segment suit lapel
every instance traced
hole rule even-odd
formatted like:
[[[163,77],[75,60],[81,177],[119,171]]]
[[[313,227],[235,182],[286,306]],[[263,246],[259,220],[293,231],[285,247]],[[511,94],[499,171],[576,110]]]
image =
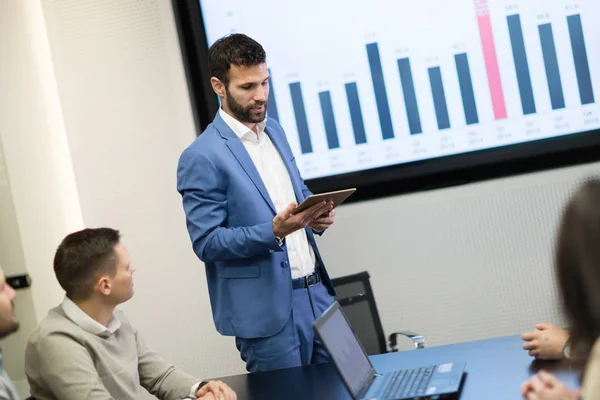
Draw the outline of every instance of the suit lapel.
[[[296,200],[299,205],[301,201],[303,201],[302,195],[302,191],[299,182],[295,179],[294,168],[291,161],[282,150],[281,144],[276,136],[271,133],[271,129],[265,126],[265,132],[269,137],[276,148],[288,172],[295,194]]]
[[[221,117],[218,111],[213,121],[214,125],[221,136],[226,141],[226,145],[232,153],[234,157],[240,164],[245,172],[256,187],[259,192],[274,214],[276,214],[276,209],[261,178],[255,165],[240,139],[237,136],[233,131]]]
[[[261,178],[255,165],[241,141],[236,137],[237,140],[228,140],[226,144],[236,159],[241,165],[244,170],[256,187],[273,212],[276,214],[276,210],[262,179]]]

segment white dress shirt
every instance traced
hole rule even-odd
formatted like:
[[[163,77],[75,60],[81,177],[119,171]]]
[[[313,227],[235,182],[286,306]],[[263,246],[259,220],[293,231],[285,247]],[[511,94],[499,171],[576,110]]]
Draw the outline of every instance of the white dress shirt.
[[[5,400],[18,400],[21,398],[18,393],[13,383],[8,375],[4,369],[4,365],[1,353],[0,351],[0,399]]]
[[[64,300],[61,304],[62,309],[70,320],[85,331],[100,337],[103,338],[108,338],[120,328],[121,322],[113,312],[112,317],[107,326],[101,324],[88,315],[75,304],[72,300],[65,296]],[[190,390],[190,397],[196,399],[195,395],[201,382],[193,384]]]
[[[71,321],[84,330],[90,333],[103,338],[108,338],[122,326],[120,321],[114,313],[107,327],[101,324],[88,315],[75,304],[72,300],[65,296],[61,306],[67,316]]]
[[[240,139],[251,158],[259,174],[278,213],[284,210],[292,202],[296,201],[296,197],[288,171],[277,149],[272,142],[269,135],[265,133],[266,119],[257,124],[257,134],[221,109],[219,111],[221,117]],[[308,240],[305,229],[301,229],[292,233],[285,238],[287,247],[292,279],[303,277],[310,274],[314,271],[316,260],[315,254]]]

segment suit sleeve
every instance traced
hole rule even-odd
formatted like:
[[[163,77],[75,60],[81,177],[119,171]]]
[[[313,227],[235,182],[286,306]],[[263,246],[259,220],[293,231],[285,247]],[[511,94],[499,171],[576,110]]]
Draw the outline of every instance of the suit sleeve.
[[[246,227],[226,227],[227,217],[227,203],[226,178],[206,155],[196,153],[188,149],[182,155],[179,161],[177,173],[178,190],[182,197],[188,231],[196,254],[203,262],[213,262],[248,258],[283,250],[277,243],[273,232],[272,221]]]

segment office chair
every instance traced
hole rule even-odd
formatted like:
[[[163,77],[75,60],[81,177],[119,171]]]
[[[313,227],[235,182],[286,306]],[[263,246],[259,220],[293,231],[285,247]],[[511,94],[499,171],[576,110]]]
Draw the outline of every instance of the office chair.
[[[425,348],[425,338],[417,333],[408,330],[395,332],[389,335],[387,344],[370,282],[370,274],[365,271],[359,273],[333,279],[331,280],[337,292],[335,299],[339,302],[358,338],[368,355],[372,355],[398,351],[397,346],[398,336],[404,336],[411,339],[416,349]]]

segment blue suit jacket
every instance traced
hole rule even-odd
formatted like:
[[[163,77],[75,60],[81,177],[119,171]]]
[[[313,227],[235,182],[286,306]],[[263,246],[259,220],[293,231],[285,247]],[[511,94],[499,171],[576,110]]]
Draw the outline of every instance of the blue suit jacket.
[[[241,141],[217,113],[213,122],[180,156],[177,174],[178,190],[182,196],[189,234],[196,254],[205,264],[213,317],[217,329],[221,334],[249,338],[267,337],[277,333],[285,324],[290,316],[291,308],[291,276],[286,245],[279,247],[273,233],[272,222],[276,211],[265,186],[252,160]],[[311,194],[302,180],[283,130],[275,120],[268,119],[265,130],[280,154],[289,173],[298,204]],[[323,281],[332,296],[335,292],[321,258],[311,229],[306,228],[308,240],[314,251]]]

